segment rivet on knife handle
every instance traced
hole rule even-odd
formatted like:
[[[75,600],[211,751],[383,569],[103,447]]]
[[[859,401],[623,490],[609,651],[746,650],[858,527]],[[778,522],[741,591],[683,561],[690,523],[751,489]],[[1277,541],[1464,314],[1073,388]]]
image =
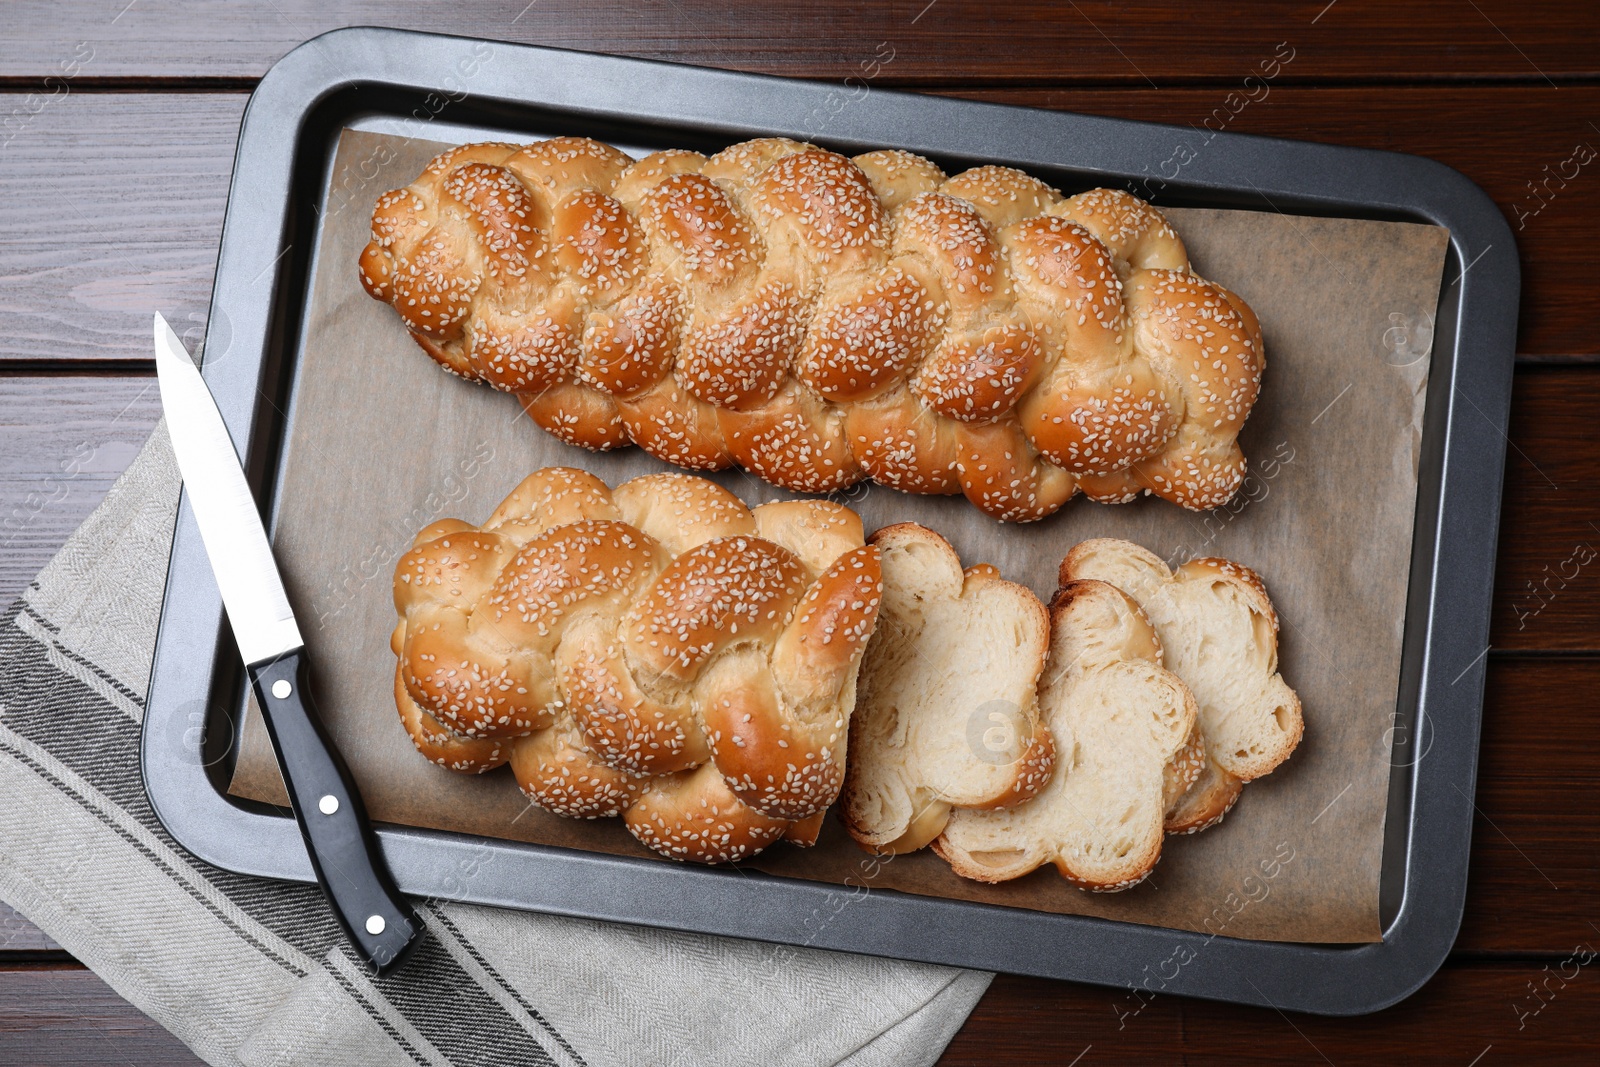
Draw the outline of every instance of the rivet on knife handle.
[[[296,649],[270,661],[250,665],[248,669],[314,867],[339,922],[368,965],[381,972],[397,964],[419,939],[422,927],[392,881],[350,773],[328,737],[312,700],[304,651]]]

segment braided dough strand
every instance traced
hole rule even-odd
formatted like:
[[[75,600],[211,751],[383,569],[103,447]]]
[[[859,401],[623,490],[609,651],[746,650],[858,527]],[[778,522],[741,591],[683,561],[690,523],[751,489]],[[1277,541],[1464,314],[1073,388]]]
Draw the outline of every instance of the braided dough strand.
[[[438,156],[412,185],[380,197],[359,272],[369,294],[393,306],[419,344],[447,370],[517,395],[533,421],[565,442],[600,451],[634,442],[661,460],[696,471],[739,465],[785,489],[828,493],[868,477],[906,492],[965,495],[994,518],[1024,522],[1052,514],[1079,490],[1108,503],[1149,492],[1198,511],[1228,502],[1246,471],[1236,438],[1257,396],[1264,361],[1259,324],[1240,297],[1193,274],[1182,242],[1157,210],[1127,193],[1103,188],[1069,197],[1017,169],[983,165],[951,178],[912,153],[879,150],[852,159],[780,137],[742,142],[711,156],[668,150],[637,161],[595,140],[565,137],[528,145],[465,145]]]

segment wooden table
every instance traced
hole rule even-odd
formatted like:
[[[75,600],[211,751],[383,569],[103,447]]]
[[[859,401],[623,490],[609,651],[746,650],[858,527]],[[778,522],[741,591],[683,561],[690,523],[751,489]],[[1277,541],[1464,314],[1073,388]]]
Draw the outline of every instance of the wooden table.
[[[1490,192],[1513,225],[1522,255],[1524,287],[1468,905],[1455,950],[1436,978],[1404,1004],[1365,1019],[1335,1020],[1161,997],[1123,1020],[1125,992],[1000,976],[945,1055],[948,1064],[1370,1060],[1402,1053],[1413,1063],[1596,1062],[1600,967],[1567,964],[1600,946],[1597,844],[1600,840],[1600,489],[1587,480],[1600,471],[1600,287],[1594,261],[1600,214],[1600,6],[1553,0],[1463,0],[1441,3],[1310,0],[1263,9],[1234,0],[1206,4],[911,0],[873,6],[806,1],[733,6],[690,0],[638,6],[592,0],[410,5],[369,0],[280,0],[262,5],[146,0],[13,0],[0,11],[0,597],[14,596],[100,498],[159,417],[147,329],[151,308],[197,336],[203,331],[237,128],[251,87],[272,62],[298,42],[339,25],[383,24],[837,81],[876,70],[871,89],[890,87],[1117,116],[1418,152],[1458,168]],[[187,1051],[24,921],[0,908],[0,1063],[194,1063]]]

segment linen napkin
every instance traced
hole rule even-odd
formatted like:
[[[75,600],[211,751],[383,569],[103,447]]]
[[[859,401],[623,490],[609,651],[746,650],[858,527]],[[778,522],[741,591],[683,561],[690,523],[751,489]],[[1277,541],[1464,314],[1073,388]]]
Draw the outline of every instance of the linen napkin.
[[[164,427],[160,427],[104,501],[0,620],[0,806],[8,813],[0,840],[0,896],[208,1062],[219,1065],[523,1064],[604,1067],[623,1065],[847,1064],[858,1067],[933,1064],[985,989],[989,974],[873,958],[434,901],[418,902],[429,936],[416,954],[393,974],[374,979],[348,953],[318,888],[227,873],[190,856],[163,830],[148,802],[139,770],[140,728],[180,483]]]

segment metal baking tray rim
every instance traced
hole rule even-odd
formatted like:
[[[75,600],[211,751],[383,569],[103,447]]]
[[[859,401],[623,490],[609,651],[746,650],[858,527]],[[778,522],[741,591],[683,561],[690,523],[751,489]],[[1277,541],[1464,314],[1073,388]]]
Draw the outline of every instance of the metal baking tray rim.
[[[679,142],[783,133],[846,149],[906,145],[939,159],[1000,161],[1134,188],[1159,202],[1424,221],[1449,228],[1450,242],[1428,393],[1384,861],[1383,942],[1351,946],[1249,941],[1107,920],[707,869],[402,827],[378,830],[400,887],[419,895],[1339,1015],[1369,1013],[1399,1001],[1428,981],[1453,945],[1464,904],[1504,447],[1481,447],[1485,421],[1503,442],[1509,406],[1520,276],[1512,232],[1488,195],[1458,172],[1424,157],[1216,132],[1176,179],[1151,181],[1150,164],[1202,130],[874,90],[834,114],[838,86],[629,59],[385,29],[353,28],[324,33],[285,56],[263,78],[244,113],[209,319],[228,322],[225,344],[205,355],[203,369],[262,499],[271,500],[278,451],[273,402],[291,373],[299,302],[290,299],[314,221],[290,210],[300,156],[328,111],[380,90],[427,102],[459,85],[461,65],[492,48],[459,106],[487,124],[515,130],[519,113],[554,112],[603,137],[608,128],[648,126]],[[216,699],[238,660],[186,496],[179,513],[146,710],[141,768],[156,814],[177,841],[205,861],[236,872],[306,882],[313,876],[293,820],[281,811],[229,797],[213,741],[193,740],[193,709],[228,716]],[[1150,974],[1181,945],[1191,962],[1152,988]],[[812,127],[817,113],[832,115],[824,131]]]

